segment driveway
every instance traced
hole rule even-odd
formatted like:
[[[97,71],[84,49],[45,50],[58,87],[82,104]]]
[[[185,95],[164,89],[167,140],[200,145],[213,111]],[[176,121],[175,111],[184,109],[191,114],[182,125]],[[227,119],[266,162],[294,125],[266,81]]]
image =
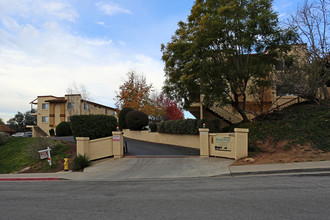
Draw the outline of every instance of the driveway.
[[[127,144],[128,152],[127,156],[199,156],[200,154],[200,150],[198,149],[189,148],[176,146],[146,142],[125,138],[124,140]]]
[[[85,169],[81,176],[77,177],[77,179],[84,180],[117,181],[135,180],[148,179],[157,179],[203,177],[208,177],[226,174],[231,175],[228,166],[234,161],[230,159],[201,157],[180,157],[182,158],[168,157],[133,157],[135,158],[126,157],[119,159],[112,158],[97,162],[94,162],[92,166]]]
[[[64,136],[60,137],[51,137],[55,140],[68,141],[68,142],[75,143],[75,140],[73,136]]]

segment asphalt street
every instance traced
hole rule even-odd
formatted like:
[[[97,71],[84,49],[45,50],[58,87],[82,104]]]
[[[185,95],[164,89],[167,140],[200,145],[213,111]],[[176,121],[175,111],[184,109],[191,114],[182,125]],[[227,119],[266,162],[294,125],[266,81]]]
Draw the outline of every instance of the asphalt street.
[[[71,181],[67,180],[43,182],[0,182],[0,219],[264,219],[329,219],[330,187],[330,176],[271,176],[259,177],[253,176],[251,177],[189,178],[154,180],[126,181]]]

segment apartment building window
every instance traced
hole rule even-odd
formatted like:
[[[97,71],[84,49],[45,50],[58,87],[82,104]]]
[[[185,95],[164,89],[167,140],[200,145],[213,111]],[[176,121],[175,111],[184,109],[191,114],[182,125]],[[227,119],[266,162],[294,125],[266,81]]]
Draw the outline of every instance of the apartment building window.
[[[49,117],[47,116],[42,116],[42,122],[44,123],[48,123],[49,121]]]
[[[84,103],[84,110],[90,110],[90,108],[89,104]]]
[[[109,114],[109,110],[107,109],[105,109],[105,114],[108,115]]]
[[[42,103],[42,109],[47,110],[49,109],[49,103]]]
[[[69,102],[67,106],[68,109],[74,109],[75,105],[75,103],[73,102]]]
[[[116,118],[117,112],[115,111],[113,111],[113,116],[115,116]]]

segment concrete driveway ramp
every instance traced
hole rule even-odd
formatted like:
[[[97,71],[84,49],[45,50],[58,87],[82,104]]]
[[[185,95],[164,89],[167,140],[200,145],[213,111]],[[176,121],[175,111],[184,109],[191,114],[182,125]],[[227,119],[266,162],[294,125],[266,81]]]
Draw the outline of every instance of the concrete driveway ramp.
[[[111,180],[115,181],[122,180],[148,179],[184,178],[191,177],[208,177],[226,174],[230,174],[228,166],[234,161],[230,159],[201,157],[187,158],[124,158],[118,159],[109,159],[95,164],[91,167],[85,168],[84,173],[86,178],[96,180]]]

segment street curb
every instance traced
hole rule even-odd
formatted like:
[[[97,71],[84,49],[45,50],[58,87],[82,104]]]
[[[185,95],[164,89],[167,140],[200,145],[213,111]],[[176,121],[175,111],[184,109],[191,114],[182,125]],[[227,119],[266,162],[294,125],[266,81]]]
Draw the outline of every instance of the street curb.
[[[0,181],[52,181],[65,180],[62,178],[36,178],[30,177],[32,178],[26,177],[28,178],[0,178]]]
[[[281,170],[277,170],[259,171],[255,171],[237,172],[232,172],[230,169],[231,176],[237,176],[250,175],[254,175],[271,174],[277,174],[296,173],[311,172],[315,172],[330,171],[330,168],[308,168],[304,169],[297,169]]]

